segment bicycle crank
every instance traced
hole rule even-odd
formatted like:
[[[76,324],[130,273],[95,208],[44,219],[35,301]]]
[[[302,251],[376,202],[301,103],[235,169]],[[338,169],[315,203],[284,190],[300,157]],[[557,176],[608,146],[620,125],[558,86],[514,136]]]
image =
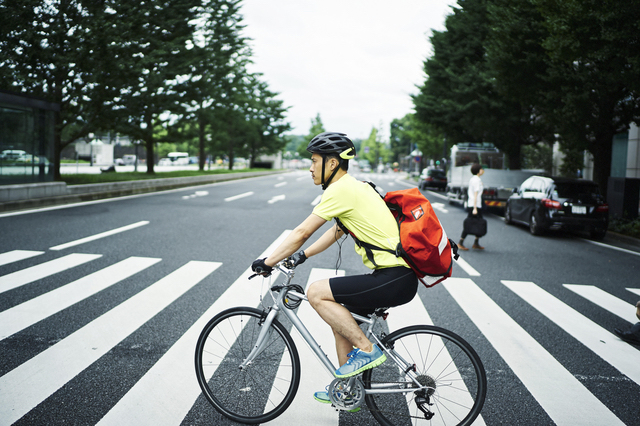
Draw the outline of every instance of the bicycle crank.
[[[365,397],[365,391],[364,386],[360,378],[356,376],[344,379],[337,378],[332,381],[328,387],[328,392],[329,398],[334,406],[338,409],[343,410],[353,410],[361,406]]]

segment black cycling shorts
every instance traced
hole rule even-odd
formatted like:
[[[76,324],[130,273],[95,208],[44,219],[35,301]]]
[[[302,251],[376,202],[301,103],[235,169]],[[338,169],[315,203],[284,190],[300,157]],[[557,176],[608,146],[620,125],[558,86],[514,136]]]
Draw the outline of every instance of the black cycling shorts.
[[[364,316],[374,312],[376,308],[398,306],[410,302],[417,292],[418,280],[414,272],[406,267],[379,268],[370,274],[330,278],[330,287],[335,301],[343,305],[351,312]]]

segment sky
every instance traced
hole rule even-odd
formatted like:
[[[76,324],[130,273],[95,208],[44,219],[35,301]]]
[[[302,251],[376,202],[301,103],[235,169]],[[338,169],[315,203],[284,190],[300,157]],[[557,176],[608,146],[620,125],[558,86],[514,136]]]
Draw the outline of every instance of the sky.
[[[245,35],[251,38],[254,65],[249,70],[262,73],[271,90],[279,93],[278,97],[288,108],[287,119],[293,127],[290,134],[308,135],[312,121],[318,113],[326,130],[346,133],[349,137],[366,139],[374,128],[381,130],[383,140],[388,139],[390,122],[413,111],[412,95],[424,81],[423,62],[432,52],[429,40],[432,30],[443,30],[445,17],[450,13],[455,0],[341,0],[243,0],[240,12],[244,16]]]

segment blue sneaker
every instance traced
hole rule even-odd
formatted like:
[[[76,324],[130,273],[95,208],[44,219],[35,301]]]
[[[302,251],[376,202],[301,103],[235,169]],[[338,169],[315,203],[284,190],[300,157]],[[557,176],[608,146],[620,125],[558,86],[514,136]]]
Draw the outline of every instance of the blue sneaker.
[[[329,397],[328,392],[324,391],[319,391],[321,392],[315,392],[314,394],[314,398],[318,401],[322,403],[328,404],[332,403]],[[352,410],[348,410],[349,412],[354,413],[360,411],[361,407],[358,407]],[[348,398],[347,401],[349,400]]]
[[[371,353],[368,353],[356,348],[348,354],[349,360],[338,369],[334,373],[336,377],[341,378],[350,377],[359,374],[364,371],[378,366],[386,361],[386,355],[374,344]]]

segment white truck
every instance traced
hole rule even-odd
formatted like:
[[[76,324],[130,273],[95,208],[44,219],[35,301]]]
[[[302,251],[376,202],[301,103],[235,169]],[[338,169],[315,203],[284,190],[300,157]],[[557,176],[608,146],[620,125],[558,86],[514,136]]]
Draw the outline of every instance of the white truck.
[[[468,183],[472,175],[470,170],[473,163],[480,163],[485,171],[481,178],[483,182],[484,190],[482,196],[482,201],[485,208],[503,210],[509,197],[513,193],[513,189],[518,187],[525,180],[532,175],[541,173],[541,170],[513,170],[505,169],[505,155],[501,152],[491,143],[460,143],[453,146],[451,150],[451,159],[449,164],[447,190],[447,197],[449,204],[460,203],[466,208],[468,195]]]

